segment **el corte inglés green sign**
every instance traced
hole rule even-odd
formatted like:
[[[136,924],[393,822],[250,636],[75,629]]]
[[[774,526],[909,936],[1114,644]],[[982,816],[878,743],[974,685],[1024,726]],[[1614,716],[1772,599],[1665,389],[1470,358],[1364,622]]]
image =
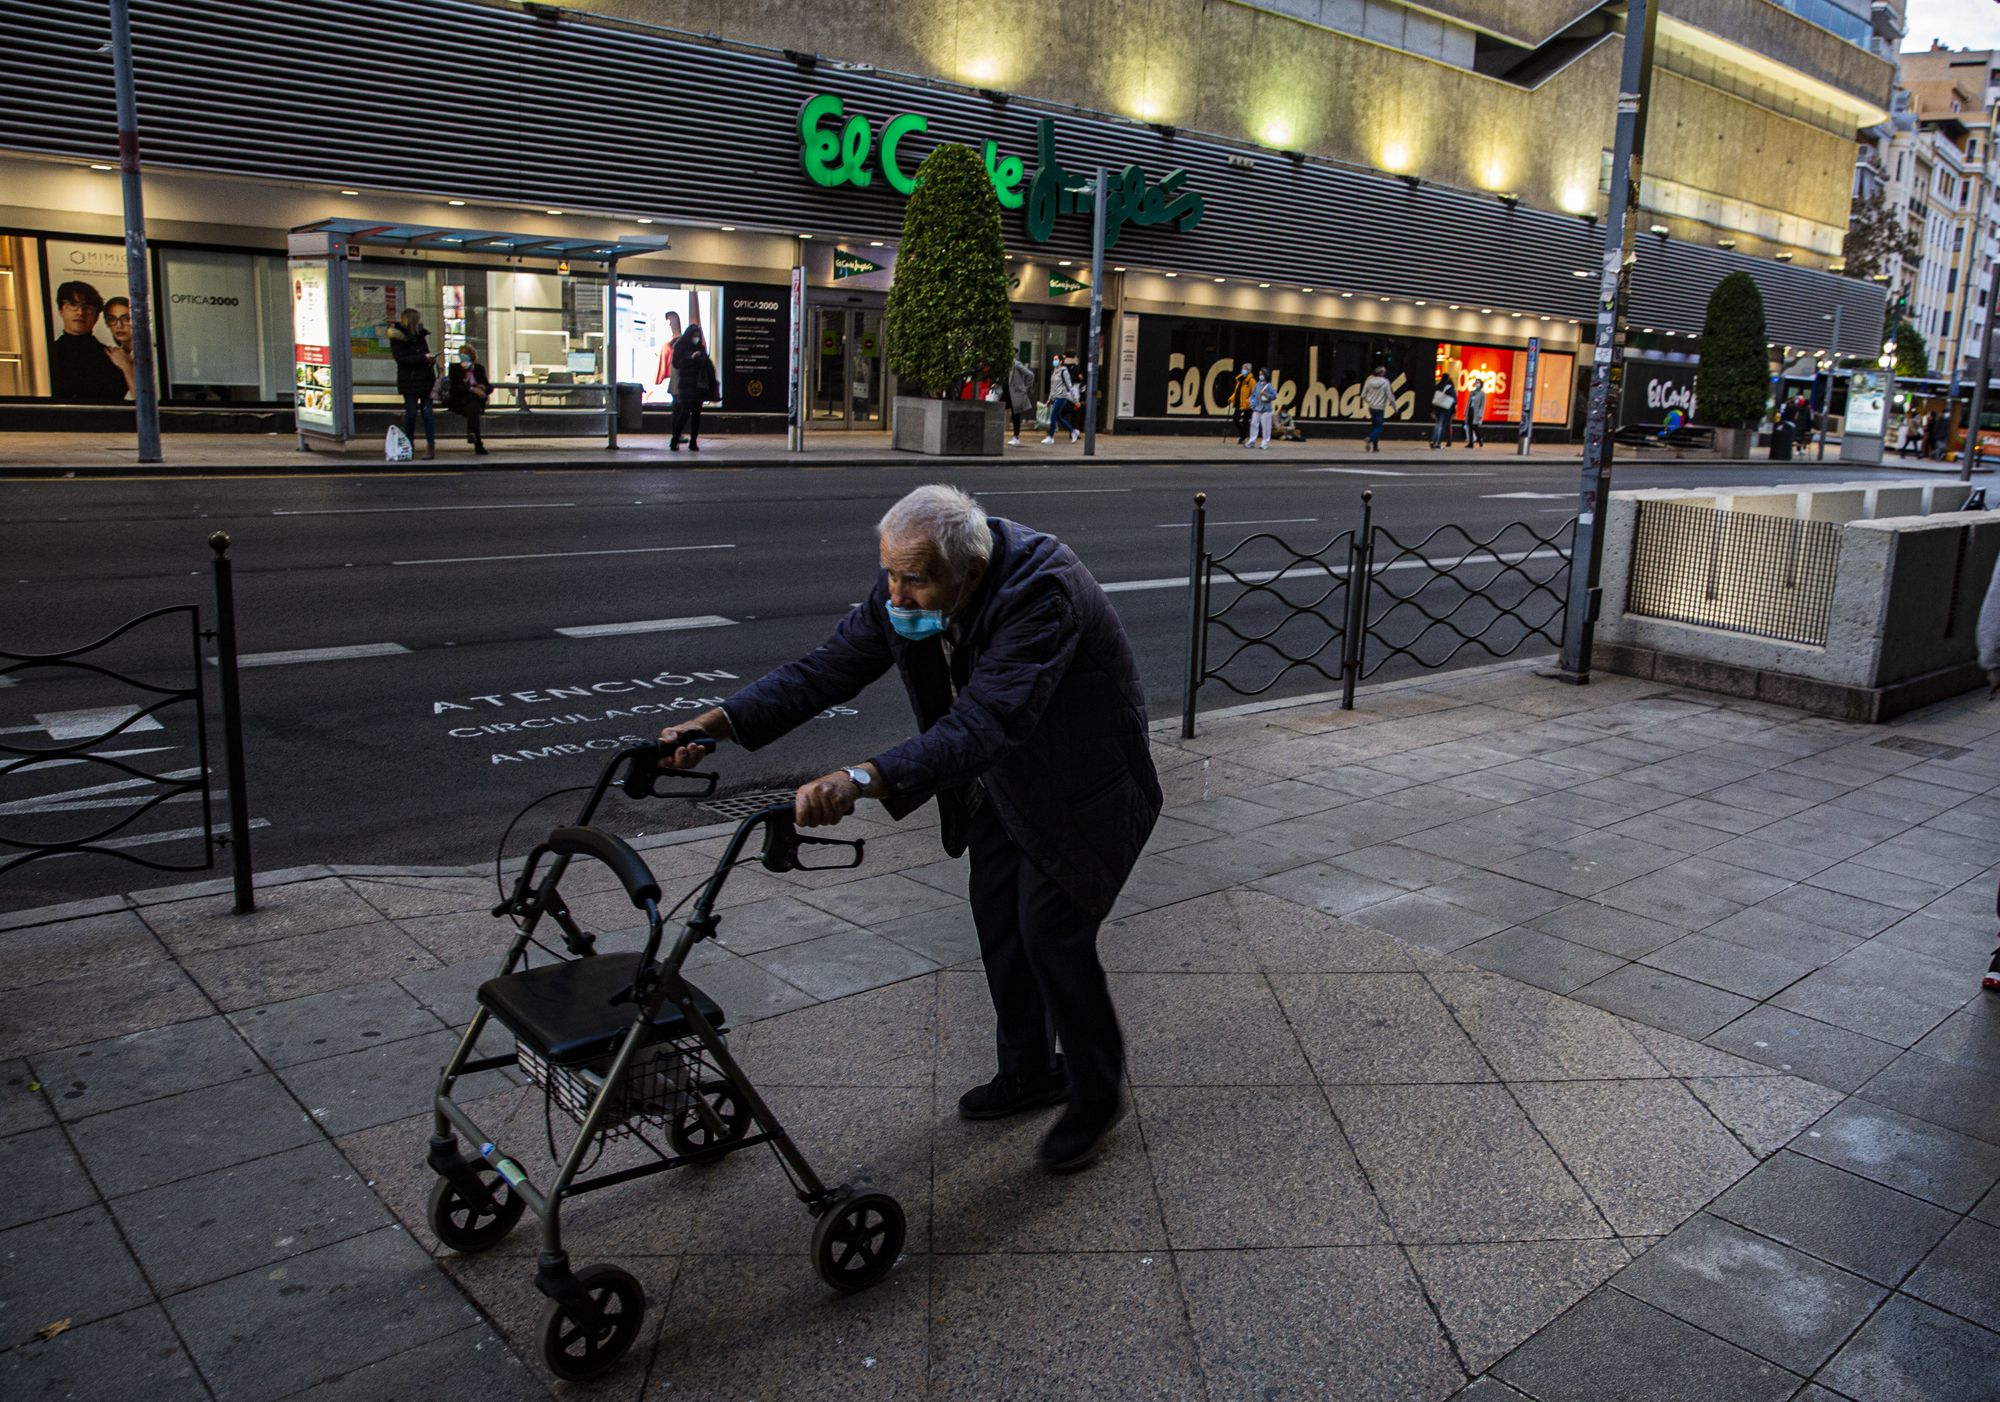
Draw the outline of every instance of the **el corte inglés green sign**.
[[[879,138],[867,116],[846,114],[841,97],[820,93],[802,104],[798,120],[802,164],[807,177],[822,188],[871,186],[878,175],[894,191],[907,197],[917,187],[913,172],[920,159],[903,153],[904,141],[928,133],[929,119],[918,113],[900,113],[883,122]],[[1092,179],[1065,171],[1055,156],[1054,120],[1042,117],[1038,122],[1036,165],[1031,178],[1020,156],[1000,155],[997,141],[988,138],[978,148],[1001,206],[1008,210],[1024,210],[1024,227],[1030,241],[1046,243],[1059,216],[1092,214]],[[1108,173],[1105,218],[1105,247],[1114,247],[1123,227],[1166,225],[1185,233],[1198,225],[1206,212],[1202,195],[1184,188],[1188,172],[1177,167],[1154,183],[1136,163]]]

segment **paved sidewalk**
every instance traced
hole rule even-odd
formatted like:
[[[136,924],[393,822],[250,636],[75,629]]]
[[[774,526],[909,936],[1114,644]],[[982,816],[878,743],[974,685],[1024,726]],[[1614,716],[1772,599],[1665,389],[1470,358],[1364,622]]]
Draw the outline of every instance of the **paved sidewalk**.
[[[957,1092],[990,1071],[990,1019],[957,864],[943,861],[929,829],[862,820],[869,860],[853,873],[734,876],[719,939],[692,975],[734,1014],[739,1056],[822,1172],[896,1192],[911,1219],[905,1260],[865,1296],[833,1297],[808,1265],[809,1221],[760,1153],[583,1198],[565,1214],[575,1261],[620,1263],[643,1280],[652,1312],[629,1362],[588,1392],[607,1397],[1540,1399],[1992,1399],[2000,1365],[2000,1003],[1977,989],[1993,936],[2000,812],[2000,709],[1970,697],[1873,729],[1612,676],[1573,690],[1508,664],[1369,691],[1352,714],[1312,702],[1208,718],[1189,744],[1156,732],[1169,809],[1101,941],[1128,1030],[1135,1114],[1091,1172],[1056,1180],[1030,1166],[1041,1119],[973,1127],[950,1114]],[[0,1162],[14,1187],[0,1216],[0,1395],[15,1397],[543,1397],[531,1222],[482,1259],[441,1252],[423,1223],[428,1085],[498,953],[490,874],[319,868],[271,875],[250,918],[196,887],[0,918]],[[541,1093],[491,1073],[476,1110],[536,1175],[548,1160]],[[646,854],[676,895],[714,860],[716,836],[678,833]],[[631,912],[604,874],[572,904],[592,928],[623,931]]]
[[[164,466],[139,468],[130,434],[0,433],[0,474],[116,475],[134,472],[403,472],[680,466],[704,469],[876,465],[920,466],[931,459],[894,450],[886,433],[811,433],[803,453],[790,453],[783,435],[709,436],[701,452],[669,451],[665,434],[625,434],[616,453],[606,450],[600,439],[493,439],[483,459],[448,434],[440,437],[437,460],[389,465],[381,457],[379,440],[301,453],[292,435],[168,433],[163,440]],[[1423,437],[1388,438],[1382,455],[1366,454],[1358,428],[1252,452],[1216,434],[1185,436],[1121,434],[1100,436],[1095,459],[1083,459],[1081,443],[1044,445],[1034,436],[996,458],[956,458],[954,464],[1074,462],[1121,463],[1340,463],[1456,465],[1465,458],[1489,464],[1520,462],[1513,439],[1496,436],[1480,449],[1430,450]],[[1531,460],[1543,464],[1580,464],[1580,445],[1536,443]],[[1620,461],[1721,463],[1703,455],[1639,454],[1621,448]],[[1818,465],[1800,458],[1793,463],[1801,471],[1842,468],[1836,459]],[[1754,464],[1768,465],[1761,453]]]

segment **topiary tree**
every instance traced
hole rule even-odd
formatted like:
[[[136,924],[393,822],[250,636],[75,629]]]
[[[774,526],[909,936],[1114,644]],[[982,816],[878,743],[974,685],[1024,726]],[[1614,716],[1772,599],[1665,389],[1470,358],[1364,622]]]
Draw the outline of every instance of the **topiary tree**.
[[[1926,340],[1913,324],[1907,321],[1899,321],[1895,334],[1895,374],[1905,378],[1926,378],[1931,374]]]
[[[908,200],[886,316],[890,363],[897,375],[939,396],[951,396],[963,379],[988,366],[997,371],[1013,364],[1013,340],[999,202],[982,161],[968,146],[946,143],[931,151],[916,172],[917,188]]]
[[[1761,419],[1769,393],[1770,371],[1763,302],[1757,284],[1746,272],[1731,273],[1717,284],[1708,302],[1701,343],[1701,360],[1696,382],[1696,412],[1702,421],[1720,428],[1749,428]]]

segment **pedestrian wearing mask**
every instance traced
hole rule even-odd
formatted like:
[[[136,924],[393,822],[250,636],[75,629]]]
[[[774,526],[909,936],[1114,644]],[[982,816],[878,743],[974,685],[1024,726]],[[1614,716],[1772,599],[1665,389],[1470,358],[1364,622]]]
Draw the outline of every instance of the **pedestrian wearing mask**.
[[[1122,1034],[1097,949],[1099,923],[1108,916],[1154,825],[1163,802],[1148,739],[1145,696],[1127,638],[1109,599],[1071,548],[1049,534],[993,517],[956,487],[924,485],[890,508],[877,527],[880,567],[871,589],[820,646],[660,737],[663,767],[693,768],[705,753],[687,742],[697,734],[760,749],[896,669],[916,711],[916,734],[868,759],[806,783],[794,795],[794,821],[807,826],[839,823],[866,796],[897,820],[936,800],[939,838],[951,858],[969,852],[968,897],[996,1019],[996,1075],[958,1096],[959,1116],[985,1122],[1060,1104],[1066,1107],[1042,1139],[1037,1158],[1050,1171],[1074,1171],[1095,1160],[1127,1109]]]
[[[1073,372],[1060,356],[1052,357],[1050,388],[1050,420],[1048,433],[1041,442],[1045,444],[1053,443],[1057,432],[1067,431],[1073,444],[1081,435],[1069,417],[1070,408],[1079,399]]]
[[[1261,370],[1257,372],[1251,396],[1250,411],[1250,426],[1247,447],[1269,449],[1277,390],[1267,371]]]
[[[1256,379],[1253,366],[1246,361],[1239,369],[1232,391],[1232,433],[1239,445],[1247,445],[1250,433],[1250,414]]]
[[[1032,415],[1034,404],[1034,372],[1026,362],[1016,356],[1007,374],[1002,393],[1011,424],[1011,435],[1008,440],[1009,446],[1021,446],[1020,430],[1023,414]]]
[[[705,337],[700,324],[690,326],[674,346],[670,383],[673,405],[669,450],[678,450],[683,432],[688,435],[688,446],[691,451],[699,451],[699,435],[703,405],[714,393],[716,386],[714,365],[705,347]]]
[[[1434,450],[1449,444],[1452,434],[1452,422],[1455,416],[1457,391],[1450,374],[1446,372],[1439,375],[1434,388],[1432,398],[1435,420],[1430,446]]]
[[[461,347],[449,373],[446,407],[465,417],[467,438],[476,455],[486,455],[481,428],[484,413],[492,391],[490,377],[485,367],[479,362],[471,344]]]
[[[431,396],[437,378],[435,364],[420,312],[414,306],[404,310],[389,331],[391,349],[396,365],[397,389],[404,402],[403,433],[412,439],[420,413],[427,442],[423,456],[426,460],[435,458],[435,419]]]
[[[1476,375],[1472,379],[1467,394],[1465,423],[1465,447],[1475,448],[1483,444],[1482,428],[1487,396],[1483,380]]]
[[[1394,394],[1392,385],[1386,375],[1385,366],[1378,364],[1364,382],[1362,389],[1362,400],[1370,418],[1370,429],[1365,442],[1365,450],[1379,453],[1386,413],[1393,403]]]

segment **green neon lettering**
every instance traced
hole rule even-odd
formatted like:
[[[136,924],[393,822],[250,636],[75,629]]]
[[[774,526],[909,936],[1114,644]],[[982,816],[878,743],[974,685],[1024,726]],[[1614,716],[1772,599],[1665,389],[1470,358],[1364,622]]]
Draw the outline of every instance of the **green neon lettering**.
[[[865,187],[872,183],[872,173],[865,167],[872,144],[872,134],[868,120],[864,116],[857,115],[849,119],[841,137],[842,179],[859,187]]]
[[[1025,174],[1024,166],[1020,158],[1011,156],[1000,159],[996,142],[988,139],[983,146],[983,159],[990,180],[1002,207],[1009,210],[1019,209],[1026,199],[1019,188]]]
[[[897,154],[900,141],[907,135],[919,135],[925,133],[928,127],[927,119],[919,114],[905,113],[892,118],[885,126],[882,133],[880,167],[887,182],[897,193],[907,196],[915,191],[917,181],[901,169]]]
[[[827,117],[839,117],[844,109],[841,99],[828,93],[810,98],[801,108],[798,123],[801,142],[801,159],[807,177],[818,185],[829,188],[842,183],[844,176],[835,161],[839,153],[839,142],[832,132],[822,130],[819,123]]]

